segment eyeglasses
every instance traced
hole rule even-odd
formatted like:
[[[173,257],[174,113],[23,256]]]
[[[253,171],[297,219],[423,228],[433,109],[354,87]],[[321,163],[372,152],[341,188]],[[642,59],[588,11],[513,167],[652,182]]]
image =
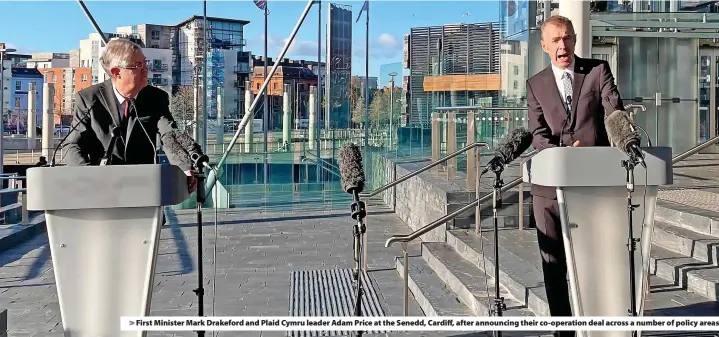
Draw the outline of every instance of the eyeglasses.
[[[148,68],[147,64],[144,62],[140,62],[142,63],[137,63],[133,65],[129,65],[124,67],[120,67],[122,68],[130,70],[134,70],[136,69],[143,70],[147,70]]]

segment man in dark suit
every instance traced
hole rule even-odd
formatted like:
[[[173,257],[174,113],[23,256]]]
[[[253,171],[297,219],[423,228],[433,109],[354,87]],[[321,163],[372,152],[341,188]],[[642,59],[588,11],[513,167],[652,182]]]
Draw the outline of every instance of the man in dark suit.
[[[63,144],[63,159],[67,165],[99,165],[111,143],[113,131],[119,132],[109,160],[112,165],[151,164],[158,163],[155,143],[158,132],[162,136],[178,128],[169,110],[169,97],[166,91],[147,85],[147,70],[146,60],[140,46],[126,39],[114,39],[106,45],[100,63],[111,79],[79,91],[76,96],[72,126],[78,125],[71,133]],[[185,164],[170,162],[179,166],[189,176],[190,190],[194,191],[196,183],[191,167]]]
[[[561,16],[552,16],[542,24],[542,48],[551,58],[551,65],[531,78],[527,82],[527,94],[529,125],[533,135],[533,147],[538,150],[560,146],[609,146],[610,142],[604,124],[605,115],[616,110],[625,110],[608,63],[602,60],[582,59],[574,55],[576,36],[571,20]],[[534,213],[537,230],[539,247],[542,258],[546,292],[552,316],[572,316],[567,279],[567,269],[555,188],[533,185],[532,189]],[[558,336],[575,336],[572,331]]]

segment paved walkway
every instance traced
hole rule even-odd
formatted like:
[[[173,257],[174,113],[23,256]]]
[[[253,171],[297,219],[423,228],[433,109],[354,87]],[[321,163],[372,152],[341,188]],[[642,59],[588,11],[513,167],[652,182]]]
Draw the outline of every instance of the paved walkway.
[[[291,272],[301,270],[344,268],[352,268],[352,220],[348,212],[277,214],[252,214],[231,210],[219,214],[218,221],[216,266],[218,271],[214,278],[213,254],[215,241],[214,210],[205,211],[204,243],[204,267],[206,284],[205,315],[232,316],[255,315],[289,315],[288,298]],[[63,336],[47,237],[43,234],[24,244],[0,255],[0,307],[9,309],[10,336],[24,337],[29,336],[38,337]],[[196,260],[197,230],[195,213],[183,211],[175,216],[169,216],[171,226],[163,228],[151,315],[180,315],[195,316],[197,312],[197,297],[191,290],[197,287]],[[368,216],[369,268],[387,315],[402,315],[403,292],[401,278],[396,270],[394,257],[402,255],[399,246],[384,248],[384,243],[390,235],[410,231],[392,212],[379,212]],[[226,332],[223,336],[284,336],[283,332],[259,333]],[[411,300],[410,315],[423,315],[415,301]],[[410,245],[412,255],[418,253],[419,244]],[[173,336],[173,333],[149,333],[149,336]],[[181,332],[174,336],[196,336],[190,332]],[[216,297],[213,291],[213,278],[215,282]]]

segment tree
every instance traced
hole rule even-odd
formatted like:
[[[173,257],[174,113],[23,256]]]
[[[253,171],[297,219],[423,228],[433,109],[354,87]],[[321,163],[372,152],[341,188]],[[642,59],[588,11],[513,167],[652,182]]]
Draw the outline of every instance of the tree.
[[[181,86],[172,99],[171,108],[171,112],[180,129],[184,129],[190,125],[191,125],[194,119],[194,90],[192,86]]]
[[[394,100],[391,110],[390,107],[390,88],[385,88],[376,92],[371,102],[370,109],[370,120],[376,125],[388,125],[390,118],[389,114],[392,112],[393,127],[397,127],[400,120],[402,106],[401,101],[402,88],[394,87],[392,93],[392,99]]]
[[[365,95],[363,92],[355,101],[352,107],[352,121],[355,123],[361,124],[365,121],[364,117],[365,115]]]

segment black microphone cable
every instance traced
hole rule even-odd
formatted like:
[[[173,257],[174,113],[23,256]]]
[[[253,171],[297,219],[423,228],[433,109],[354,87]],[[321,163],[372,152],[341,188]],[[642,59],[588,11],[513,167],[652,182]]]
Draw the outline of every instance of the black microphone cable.
[[[54,167],[56,165],[55,162],[55,158],[57,153],[62,146],[66,140],[79,126],[83,124],[89,119],[90,115],[88,114],[87,114],[76,123],[76,125],[71,128],[70,129],[68,133],[63,137],[54,150],[50,162],[50,167]],[[64,157],[64,154],[62,159],[61,157],[61,163]]]
[[[134,99],[130,99],[129,101],[130,107],[130,115],[135,115],[133,116],[137,119],[136,121],[140,126],[146,136],[148,140],[150,145],[152,146],[153,160],[153,164],[157,164],[157,149],[154,142],[153,143],[152,139],[142,123],[143,122],[139,120],[139,115],[137,111],[137,109],[135,105]],[[127,143],[126,141],[125,145],[127,148]]]

